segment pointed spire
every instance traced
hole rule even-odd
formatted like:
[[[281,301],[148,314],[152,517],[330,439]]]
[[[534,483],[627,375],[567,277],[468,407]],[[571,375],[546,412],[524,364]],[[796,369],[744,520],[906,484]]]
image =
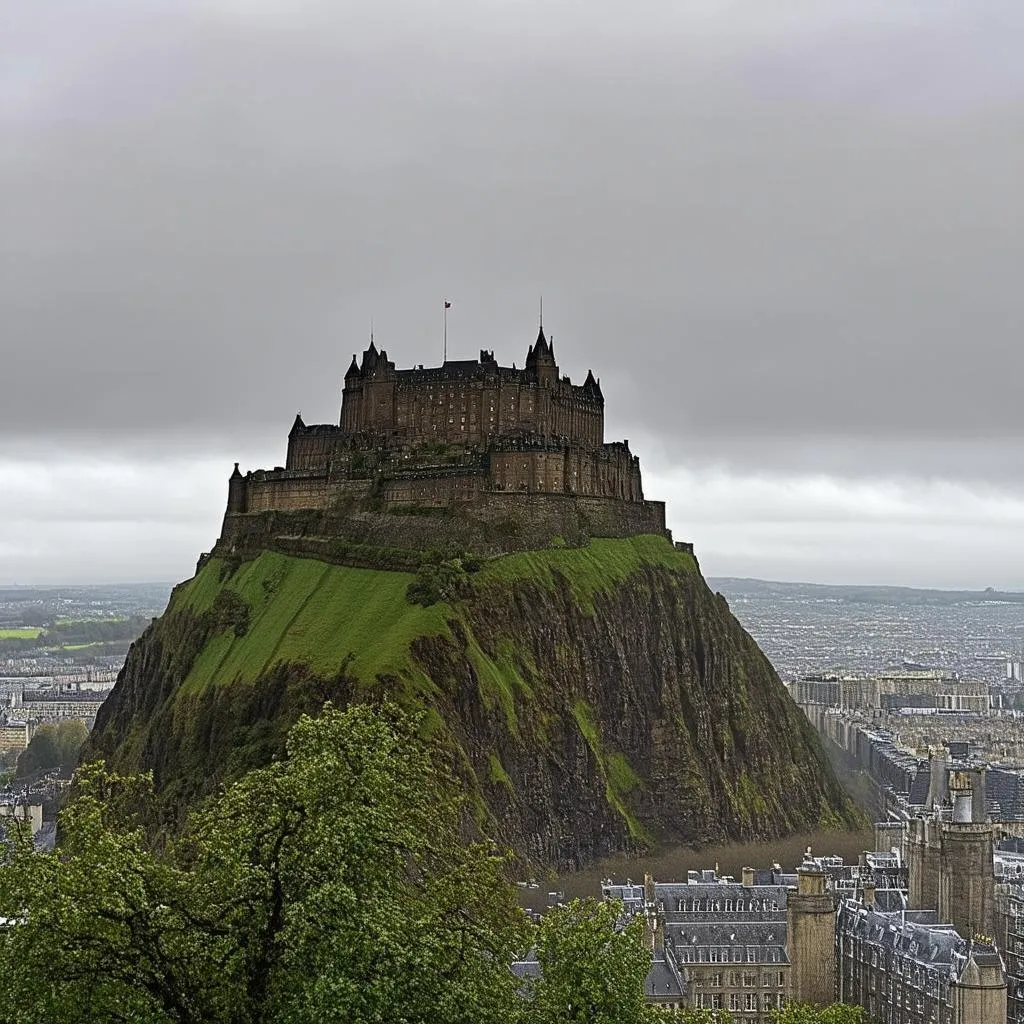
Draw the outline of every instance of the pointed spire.
[[[230,478],[231,480],[243,478],[239,468],[239,463],[235,461],[233,473],[232,473]]]
[[[296,417],[290,432],[289,436],[306,431],[306,427],[300,413],[297,413]]]
[[[346,380],[359,375],[359,369],[356,355],[353,353],[352,361],[348,370],[345,375]]]
[[[373,340],[371,340],[369,347],[365,350],[360,368],[360,373],[364,375],[373,371],[378,363],[379,357],[378,351]]]

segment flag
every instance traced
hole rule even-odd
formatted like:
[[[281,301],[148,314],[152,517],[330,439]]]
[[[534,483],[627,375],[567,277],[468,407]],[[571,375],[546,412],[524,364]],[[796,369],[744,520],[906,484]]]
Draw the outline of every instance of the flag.
[[[446,309],[451,308],[452,303],[451,302],[446,300],[444,303],[444,308]]]

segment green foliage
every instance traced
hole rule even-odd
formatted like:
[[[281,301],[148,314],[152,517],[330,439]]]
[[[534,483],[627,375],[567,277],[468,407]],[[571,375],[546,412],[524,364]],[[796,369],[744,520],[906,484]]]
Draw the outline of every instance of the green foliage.
[[[425,559],[419,569],[413,582],[406,589],[406,600],[410,603],[429,607],[440,602],[452,602],[467,594],[468,586],[468,574],[460,558],[456,557],[448,559]]]
[[[722,1009],[717,1010],[682,1008],[670,1009],[662,1007],[651,1007],[651,1018],[652,1024],[656,1022],[671,1022],[671,1024],[734,1024],[734,1018],[729,1011]]]
[[[842,1004],[834,1004],[828,1007],[822,1008],[796,1004],[792,1004],[782,1009],[770,1011],[771,1024],[869,1024],[869,1019],[862,1007]]]
[[[519,736],[520,730],[517,705],[521,702],[532,700],[533,688],[524,676],[523,671],[519,664],[525,657],[506,642],[493,657],[487,655],[472,635],[468,635],[466,653],[476,675],[481,701],[485,708],[500,707],[505,717],[507,728],[512,735]],[[531,667],[535,676],[535,667]]]
[[[47,723],[38,727],[26,748],[18,757],[17,768],[18,775],[28,775],[38,771],[74,767],[77,763],[79,753],[88,736],[88,729],[82,720],[67,720],[55,724]]]
[[[59,620],[45,629],[39,637],[39,642],[45,645],[56,645],[70,647],[82,647],[102,642],[123,641],[134,641],[142,632],[150,621],[143,616],[133,616],[126,618],[95,620]]]
[[[480,575],[479,582],[482,586],[492,582],[535,581],[547,589],[552,589],[560,577],[566,581],[579,607],[593,614],[595,595],[606,592],[648,564],[694,573],[698,570],[692,555],[676,550],[665,537],[652,535],[643,535],[622,539],[594,539],[584,548],[557,548],[514,554],[488,561]]]
[[[515,1021],[522,1007],[508,964],[527,946],[529,927],[492,849],[461,844],[459,803],[452,780],[438,774],[425,747],[415,739],[418,723],[391,706],[377,709],[365,705],[301,719],[290,733],[287,758],[251,773],[191,817],[184,834],[160,850],[150,849],[135,822],[153,796],[148,779],[119,777],[94,764],[81,770],[78,797],[63,813],[61,857],[36,855],[26,832],[19,832],[8,862],[0,868],[0,915],[18,922],[0,931],[0,1001],[7,1020],[20,1024],[123,1021],[234,1024],[318,1021],[482,1024]]]
[[[646,845],[652,843],[652,838],[628,808],[625,799],[642,781],[629,764],[625,756],[619,753],[608,753],[603,746],[599,724],[589,703],[581,699],[574,702],[572,709],[573,717],[593,756],[605,785],[606,800],[624,820],[631,835],[634,839]]]
[[[193,580],[176,591],[171,610],[216,614],[225,591],[249,607],[248,626],[241,636],[232,623],[225,623],[205,645],[183,685],[184,691],[200,690],[207,686],[254,681],[279,663],[304,663],[315,673],[330,678],[349,657],[348,671],[367,684],[375,681],[379,673],[400,674],[409,667],[409,644],[418,637],[447,632],[443,607],[424,608],[405,601],[405,592],[413,578],[410,574],[330,565],[319,561],[265,552],[227,577],[223,573],[226,563],[213,558]]]
[[[502,785],[510,795],[514,795],[514,790],[511,779],[502,764],[500,759],[496,753],[492,752],[488,756],[488,773],[489,779],[492,783]]]
[[[531,1024],[562,1024],[566,1022],[585,1022],[589,1024],[642,1024],[651,1018],[644,1000],[643,987],[652,959],[643,942],[644,922],[638,917],[620,927],[621,904],[591,900],[575,900],[546,914],[538,927],[536,955],[541,968],[541,977],[530,985]]]

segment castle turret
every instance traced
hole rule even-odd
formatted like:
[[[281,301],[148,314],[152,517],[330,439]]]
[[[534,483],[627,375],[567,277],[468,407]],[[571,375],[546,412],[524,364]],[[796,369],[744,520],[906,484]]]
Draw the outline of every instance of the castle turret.
[[[234,465],[234,470],[229,479],[229,489],[227,509],[228,514],[245,513],[247,504],[247,483],[245,478],[241,473],[237,461]]]
[[[372,374],[376,368],[379,358],[379,354],[377,349],[373,340],[371,339],[370,345],[364,352],[362,362],[359,368],[361,376],[368,376]]]
[[[995,924],[995,882],[993,864],[993,838],[991,825],[973,823],[970,819],[970,792],[965,794],[959,820],[941,824],[941,870],[938,909],[940,919],[951,923],[966,940],[978,935],[993,936]]]
[[[553,386],[558,381],[558,368],[555,362],[553,348],[549,343],[541,326],[535,344],[529,348],[525,366],[528,376],[532,377],[541,385],[547,387]]]
[[[361,385],[361,374],[356,355],[353,354],[352,361],[345,375],[342,397],[342,405],[340,419],[340,424],[343,430],[354,432],[358,427],[360,389]]]

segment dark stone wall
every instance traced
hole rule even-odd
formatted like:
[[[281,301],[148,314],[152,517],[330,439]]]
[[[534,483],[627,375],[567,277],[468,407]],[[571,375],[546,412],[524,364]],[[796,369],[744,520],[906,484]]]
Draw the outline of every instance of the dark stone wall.
[[[669,535],[665,525],[664,502],[623,502],[612,499],[540,494],[529,495],[485,493],[463,508],[421,509],[419,515],[365,508],[353,499],[354,507],[329,510],[279,509],[243,514],[227,514],[214,553],[245,558],[266,549],[307,555],[344,564],[367,564],[373,567],[409,568],[418,562],[418,553],[433,548],[451,547],[489,556],[545,548],[559,543],[582,547],[591,537],[620,538],[645,534]]]
[[[474,375],[454,370],[449,374],[433,370],[423,372],[383,370],[367,378],[349,382],[343,393],[341,428],[348,434],[360,432],[393,434],[413,443],[484,444],[491,437],[530,433],[542,436],[557,436],[595,447],[603,442],[603,401],[563,378],[558,379],[556,366],[554,378],[530,380],[500,372]]]

